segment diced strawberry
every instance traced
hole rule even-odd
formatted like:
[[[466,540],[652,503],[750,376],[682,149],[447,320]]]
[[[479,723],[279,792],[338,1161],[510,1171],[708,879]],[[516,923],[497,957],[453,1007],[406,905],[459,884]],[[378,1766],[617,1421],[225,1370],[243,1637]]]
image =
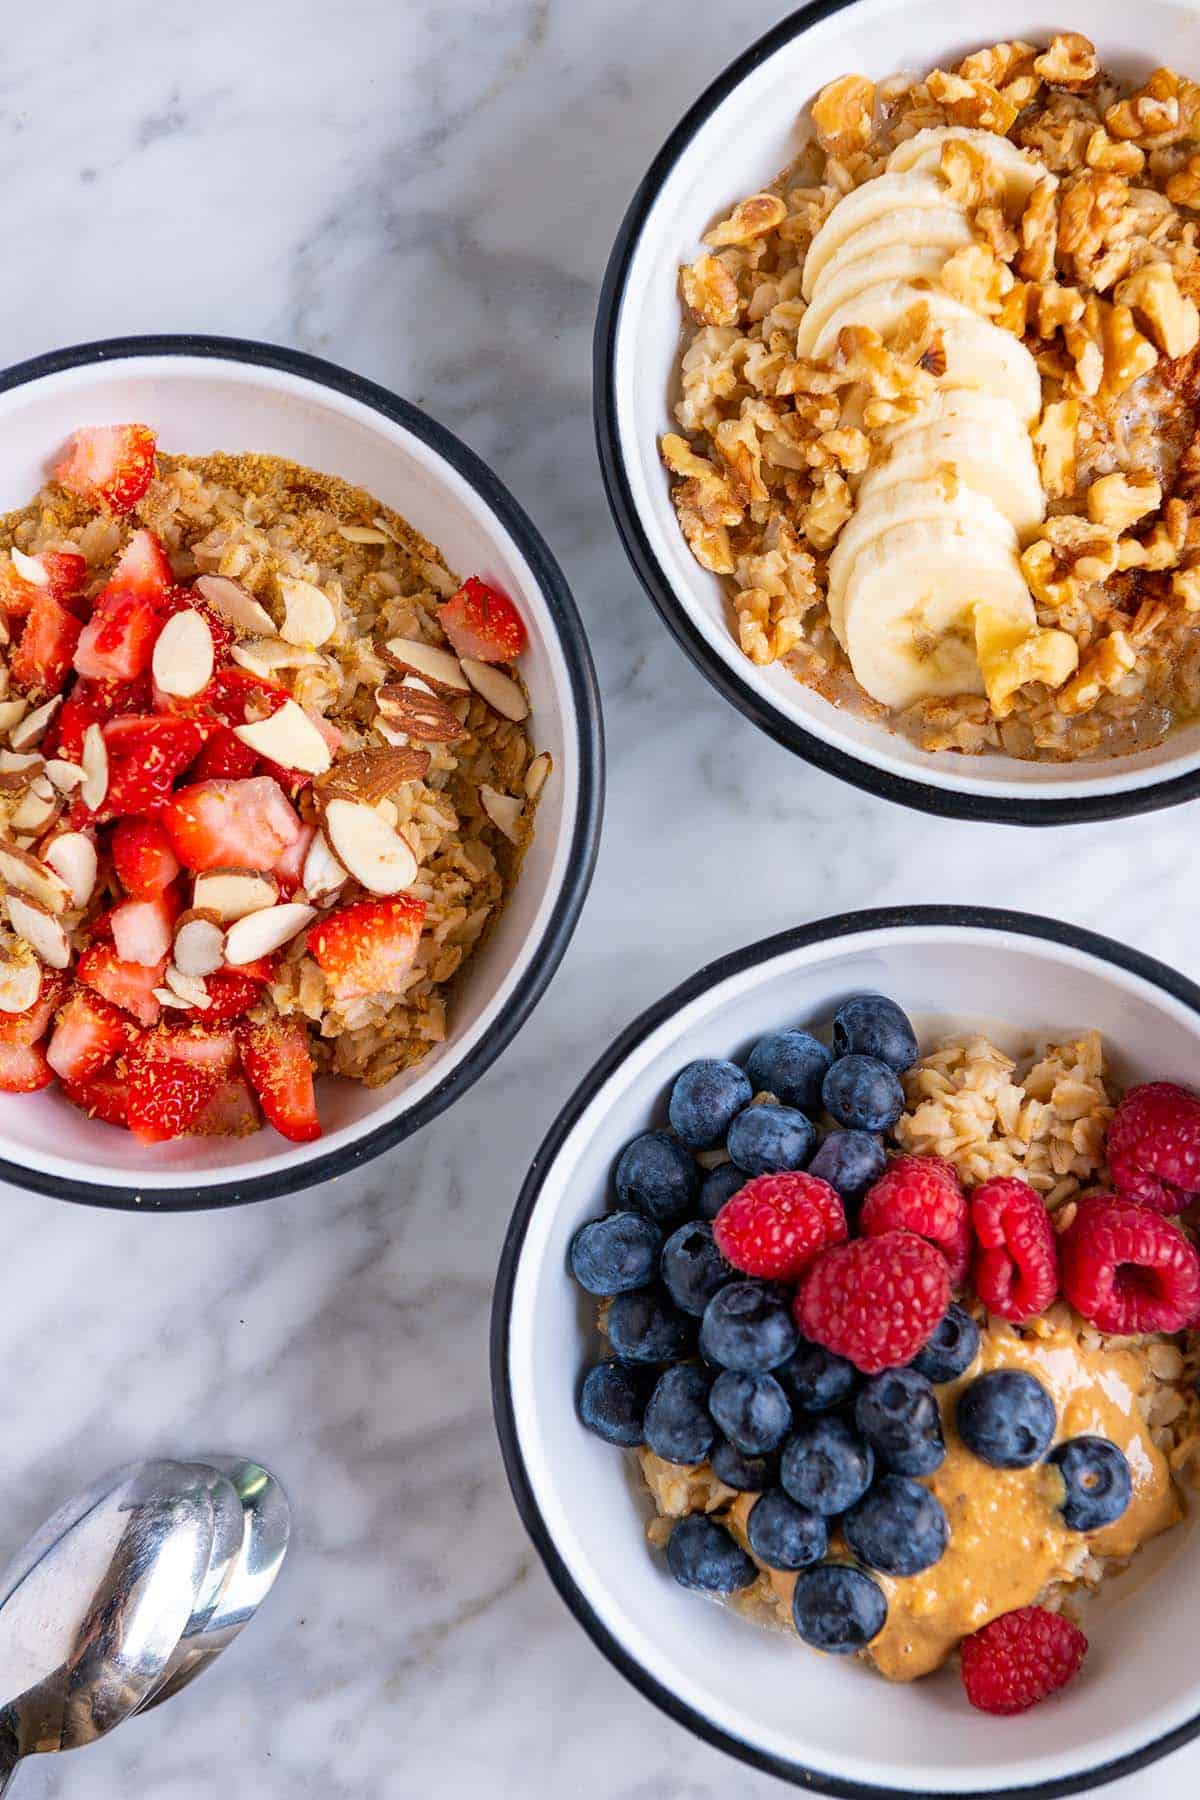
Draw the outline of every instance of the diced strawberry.
[[[142,966],[158,967],[169,957],[173,939],[173,925],[178,909],[175,892],[169,889],[151,898],[141,899],[130,898],[114,908],[111,914],[111,925],[115,950],[122,961]]]
[[[11,616],[22,616],[28,613],[32,600],[38,591],[45,592],[70,610],[79,610],[77,605],[86,591],[89,577],[86,559],[76,552],[46,552],[24,558],[21,570],[14,561],[0,562],[0,610]]]
[[[129,1018],[94,992],[77,987],[60,1013],[47,1049],[47,1059],[56,1074],[66,1083],[78,1084],[87,1082],[117,1056],[133,1037],[135,1028]]]
[[[212,1098],[197,1116],[189,1128],[189,1135],[202,1136],[245,1136],[261,1128],[262,1120],[257,1102],[247,1082],[240,1077],[222,1083],[216,1090]]]
[[[439,621],[458,656],[491,663],[512,661],[525,650],[528,640],[526,630],[517,609],[505,593],[472,575],[439,610]]]
[[[25,1094],[38,1091],[48,1086],[55,1077],[40,1045],[0,1044],[0,1091]]]
[[[73,433],[63,457],[53,470],[59,484],[94,506],[115,514],[128,513],[145,494],[153,477],[156,442],[155,433],[145,425],[137,423],[84,428]]]
[[[316,826],[306,822],[301,824],[300,833],[274,865],[271,872],[285,895],[289,895],[301,886],[304,863],[316,832]]]
[[[245,1016],[262,1000],[262,981],[247,974],[243,968],[224,968],[204,978],[204,985],[210,1004],[202,1013],[206,1026]]]
[[[62,1092],[69,1102],[90,1116],[112,1125],[126,1127],[128,1106],[127,1079],[125,1072],[117,1068],[106,1068],[80,1083],[62,1083]]]
[[[237,1042],[232,1032],[211,1030],[206,1018],[204,1023],[167,1025],[143,1036],[139,1045],[139,1055],[188,1063],[212,1073],[222,1080],[232,1078],[237,1072],[239,1059]]]
[[[321,968],[334,998],[340,1000],[403,992],[418,948],[425,912],[425,903],[403,894],[394,898],[356,902],[324,919],[309,932],[308,947]]]
[[[238,965],[237,974],[260,984],[268,984],[275,979],[277,959],[273,954],[250,962]]]
[[[200,698],[227,726],[234,727],[247,723],[247,705],[252,705],[256,717],[268,717],[291,697],[286,689],[261,677],[237,668],[225,668],[217,671]]]
[[[9,619],[23,617],[28,614],[34,599],[39,591],[39,586],[20,574],[10,560],[0,561],[0,611]]]
[[[47,754],[58,756],[78,764],[82,754],[83,737],[89,724],[102,724],[115,717],[148,712],[151,701],[151,683],[147,674],[131,682],[76,680],[55,719],[44,745]]]
[[[167,593],[162,609],[164,618],[185,610],[195,611],[205,620],[212,638],[215,658],[220,661],[226,658],[236,639],[235,631],[190,587],[183,585],[173,585]]]
[[[196,872],[218,867],[242,867],[260,871],[269,871],[300,834],[300,819],[275,781],[263,776],[240,780],[211,780],[181,788],[162,814],[162,822],[184,867]]]
[[[43,974],[40,993],[34,1004],[20,1013],[0,1013],[0,1044],[27,1046],[40,1041],[45,1034],[67,987],[66,977],[46,970]]]
[[[221,1085],[220,1078],[211,1070],[179,1060],[137,1056],[131,1059],[128,1075],[128,1128],[141,1142],[154,1143],[168,1140],[188,1133],[211,1102]]]
[[[81,638],[82,624],[46,590],[36,588],[18,646],[10,659],[10,674],[16,685],[28,694],[54,695],[60,693],[71,671],[73,658]]]
[[[300,1018],[276,1019],[264,1024],[244,1024],[237,1035],[243,1069],[268,1121],[286,1138],[295,1142],[311,1142],[322,1135],[317,1113],[307,1030]]]
[[[46,578],[45,583],[52,597],[69,607],[86,593],[89,580],[88,564],[85,557],[76,551],[41,552],[33,560],[39,564]]]
[[[159,1018],[161,1007],[152,990],[162,984],[166,966],[165,956],[156,966],[144,966],[122,960],[113,947],[105,943],[94,943],[80,955],[76,971],[77,979],[113,1004],[128,1012],[144,1026],[153,1026]]]
[[[155,641],[166,616],[165,610],[173,581],[169,562],[160,541],[149,530],[140,530],[130,539],[111,577],[98,598],[75,655],[75,668],[83,676],[99,679],[132,680],[149,668]]]
[[[189,767],[202,749],[204,733],[192,719],[157,715],[134,715],[111,720],[102,728],[109,761],[108,788],[96,818],[102,820],[155,813],[171,799],[174,781]]]
[[[179,873],[180,866],[165,830],[155,819],[128,817],[118,821],[112,836],[111,852],[116,873],[127,894],[136,899],[151,899],[164,892]]]
[[[238,738],[231,727],[221,724],[207,739],[192,771],[196,781],[223,779],[244,779],[254,774],[259,762],[256,752]]]

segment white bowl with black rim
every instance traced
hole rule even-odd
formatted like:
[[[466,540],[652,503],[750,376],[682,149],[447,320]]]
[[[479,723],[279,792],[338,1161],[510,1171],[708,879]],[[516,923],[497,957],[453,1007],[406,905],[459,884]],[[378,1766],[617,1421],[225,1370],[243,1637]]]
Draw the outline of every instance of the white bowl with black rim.
[[[854,914],[779,934],[704,968],[635,1021],[586,1077],[535,1157],[507,1236],[495,1294],[492,1331],[493,1402],[507,1473],[522,1517],[557,1589],[602,1652],[641,1692],[682,1724],[737,1758],[811,1790],[849,1796],[1058,1795],[1082,1791],[1149,1763],[1200,1733],[1200,1671],[1194,1649],[1200,1602],[1200,1540],[1194,1519],[1147,1546],[1127,1573],[1108,1580],[1086,1617],[1091,1647],[1081,1678],[1051,1702],[1015,1721],[972,1712],[952,1668],[910,1685],[891,1685],[855,1661],[826,1657],[677,1586],[644,1535],[653,1511],[631,1457],[586,1432],[575,1413],[581,1374],[601,1353],[594,1308],[569,1277],[567,1250],[576,1228],[610,1204],[612,1167],[626,1142],[666,1120],[666,1098],[677,1072],[696,1056],[742,1057],[762,1034],[792,1026],[821,1027],[852,991],[884,990],[910,1011],[924,1040],[968,1028],[981,1028],[1014,1053],[1044,1038],[1099,1029],[1118,1079],[1195,1079],[1200,1066],[1200,988],[1166,966],[1105,938],[1045,919],[987,909],[922,907]]]
[[[595,421],[600,458],[613,517],[644,589],[681,646],[722,695],[771,737],[819,767],[870,791],[932,813],[1021,824],[1054,824],[1125,816],[1181,802],[1200,793],[1200,721],[1176,727],[1161,747],[1129,756],[1057,764],[1024,762],[994,754],[928,753],[879,723],[832,706],[779,667],[758,668],[740,651],[721,582],[696,563],[680,532],[657,447],[664,431],[673,430],[682,326],[676,270],[698,254],[704,232],[740,198],[767,185],[794,160],[807,136],[804,109],[827,82],[850,71],[876,78],[952,64],[971,50],[1004,39],[1043,41],[1054,30],[1080,30],[1095,41],[1104,64],[1121,77],[1141,78],[1160,63],[1200,77],[1200,20],[1193,0],[1149,0],[1133,9],[1115,0],[1062,0],[1048,8],[1031,0],[957,0],[812,0],[753,45],[712,84],[671,133],[633,198],[608,263],[594,343]]]
[[[152,1146],[83,1115],[52,1087],[34,1096],[0,1095],[0,1178],[46,1194],[97,1205],[172,1210],[231,1204],[288,1192],[351,1170],[398,1143],[450,1106],[487,1069],[530,1015],[566,949],[589,886],[599,835],[603,793],[603,747],[599,697],[584,629],[562,574],[534,525],[490,468],[430,416],[375,384],[312,356],[254,342],[181,336],[131,338],[84,345],[39,357],[0,373],[0,513],[24,506],[41,487],[55,453],[78,426],[138,420],[151,424],[166,452],[255,452],[283,457],[361,486],[406,518],[442,551],[451,569],[490,579],[514,596],[530,632],[521,668],[531,699],[530,739],[553,757],[553,772],[542,793],[534,837],[507,905],[454,986],[446,1040],[413,1069],[374,1089],[331,1077],[318,1082],[318,1106],[325,1134],[314,1144],[292,1145],[269,1128],[244,1138],[184,1138]]]

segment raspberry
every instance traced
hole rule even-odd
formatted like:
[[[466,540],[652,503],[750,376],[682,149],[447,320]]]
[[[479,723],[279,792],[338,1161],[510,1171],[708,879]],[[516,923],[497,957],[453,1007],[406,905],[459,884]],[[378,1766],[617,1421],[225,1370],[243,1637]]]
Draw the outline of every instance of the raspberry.
[[[1015,1177],[996,1177],[982,1184],[971,1195],[970,1210],[977,1245],[972,1274],[975,1293],[991,1312],[1017,1323],[1034,1317],[1049,1306],[1058,1293],[1057,1239],[1042,1197],[1024,1181]]]
[[[867,1375],[907,1364],[923,1348],[948,1308],[950,1293],[949,1273],[944,1256],[924,1239],[904,1231],[891,1231],[875,1237],[863,1238],[824,1251],[810,1267],[798,1289],[792,1310],[805,1337],[847,1359]]]
[[[1107,1142],[1107,1155],[1114,1185],[1122,1198],[1170,1214],[1185,1210],[1200,1189],[1200,1098],[1169,1082],[1155,1082],[1130,1089],[1119,1104],[1110,1125]]]
[[[890,1160],[884,1173],[868,1192],[859,1218],[862,1235],[875,1236],[891,1231],[908,1231],[929,1241],[946,1256],[952,1284],[958,1287],[966,1277],[970,1251],[970,1222],[965,1198],[957,1173],[947,1161],[933,1156],[901,1155]]]
[[[1012,1715],[1026,1711],[1066,1685],[1078,1673],[1089,1645],[1085,1634],[1068,1619],[1037,1606],[1027,1606],[998,1617],[961,1642],[961,1676],[970,1705],[989,1714]]]
[[[1182,1330],[1200,1320],[1200,1256],[1177,1226],[1152,1209],[1102,1195],[1081,1201],[1075,1219],[1058,1241],[1062,1291],[1077,1312],[1101,1331],[1117,1335],[1139,1335]]]
[[[842,1201],[834,1188],[820,1178],[795,1171],[761,1175],[744,1184],[719,1210],[712,1231],[719,1249],[735,1268],[754,1277],[795,1281],[821,1250],[846,1241],[848,1233]]]

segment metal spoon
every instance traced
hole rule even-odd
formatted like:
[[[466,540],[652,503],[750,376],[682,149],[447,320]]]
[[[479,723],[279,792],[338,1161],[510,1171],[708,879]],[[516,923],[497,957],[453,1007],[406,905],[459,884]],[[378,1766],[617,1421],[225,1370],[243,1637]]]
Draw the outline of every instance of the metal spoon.
[[[232,1642],[269,1592],[282,1566],[290,1535],[290,1508],[283,1486],[262,1466],[247,1460],[214,1456],[204,1459],[207,1466],[229,1482],[239,1498],[244,1522],[242,1541],[224,1577],[214,1604],[203,1614],[200,1604],[169,1662],[161,1682],[139,1708],[144,1712],[180,1692]]]
[[[213,1551],[214,1515],[211,1480],[193,1466],[163,1460],[127,1465],[66,1505],[39,1530],[0,1577],[0,1693],[9,1696],[0,1710],[0,1797],[7,1791],[18,1762],[26,1756],[75,1748],[96,1740],[130,1715],[159,1683],[205,1583]]]

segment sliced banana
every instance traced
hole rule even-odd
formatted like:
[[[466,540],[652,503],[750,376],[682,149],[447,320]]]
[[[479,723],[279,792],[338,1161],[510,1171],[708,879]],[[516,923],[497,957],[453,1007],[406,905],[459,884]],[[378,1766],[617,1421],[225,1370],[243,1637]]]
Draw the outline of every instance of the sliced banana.
[[[943,148],[948,140],[961,140],[967,142],[993,162],[1004,178],[1008,207],[1015,212],[1023,209],[1034,186],[1047,172],[1044,164],[1003,136],[987,130],[950,125],[925,129],[899,145],[892,153],[887,164],[887,173],[936,172],[940,167]]]
[[[928,479],[906,482],[885,489],[860,505],[844,527],[829,558],[827,573],[827,605],[833,630],[847,650],[846,621],[847,603],[860,556],[880,537],[915,523],[951,523],[960,533],[960,553],[964,539],[1004,553],[1015,562],[1018,547],[1017,536],[1010,522],[985,495],[966,485],[954,490],[933,475]]]
[[[947,189],[935,175],[920,170],[908,173],[884,174],[862,184],[839,200],[811,242],[805,261],[802,282],[803,297],[810,299],[823,268],[837,251],[855,232],[900,208],[928,209],[947,205]]]
[[[898,441],[888,459],[865,473],[857,491],[857,506],[866,507],[887,490],[949,471],[958,482],[986,497],[1013,526],[1022,545],[1032,540],[1039,530],[1045,511],[1045,500],[1030,439],[1015,424],[1006,430],[999,426],[988,436],[978,425],[963,419],[917,425]]]
[[[925,283],[936,286],[949,253],[941,247],[917,248],[893,244],[889,249],[848,261],[834,274],[835,257],[827,266],[797,332],[796,351],[801,358],[810,358],[829,318],[866,288],[888,280]],[[846,248],[852,248],[857,240],[852,238]]]
[[[840,331],[846,326],[855,325],[873,329],[886,339],[896,331],[914,306],[927,302],[938,324],[956,321],[974,321],[978,316],[962,303],[940,290],[917,291],[909,282],[884,280],[861,289],[831,312],[817,336],[812,353],[815,359],[823,360],[833,355]]]
[[[879,703],[897,712],[926,699],[985,691],[975,645],[974,613],[981,603],[1035,628],[1034,606],[1015,555],[988,543],[961,520],[944,518],[901,525],[878,536],[856,560],[845,610],[845,642],[858,683]]]
[[[814,303],[844,267],[863,258],[880,255],[900,245],[918,249],[941,248],[948,254],[972,243],[974,235],[962,208],[944,198],[941,206],[922,208],[907,207],[892,211],[855,231],[825,263],[813,285]]]

